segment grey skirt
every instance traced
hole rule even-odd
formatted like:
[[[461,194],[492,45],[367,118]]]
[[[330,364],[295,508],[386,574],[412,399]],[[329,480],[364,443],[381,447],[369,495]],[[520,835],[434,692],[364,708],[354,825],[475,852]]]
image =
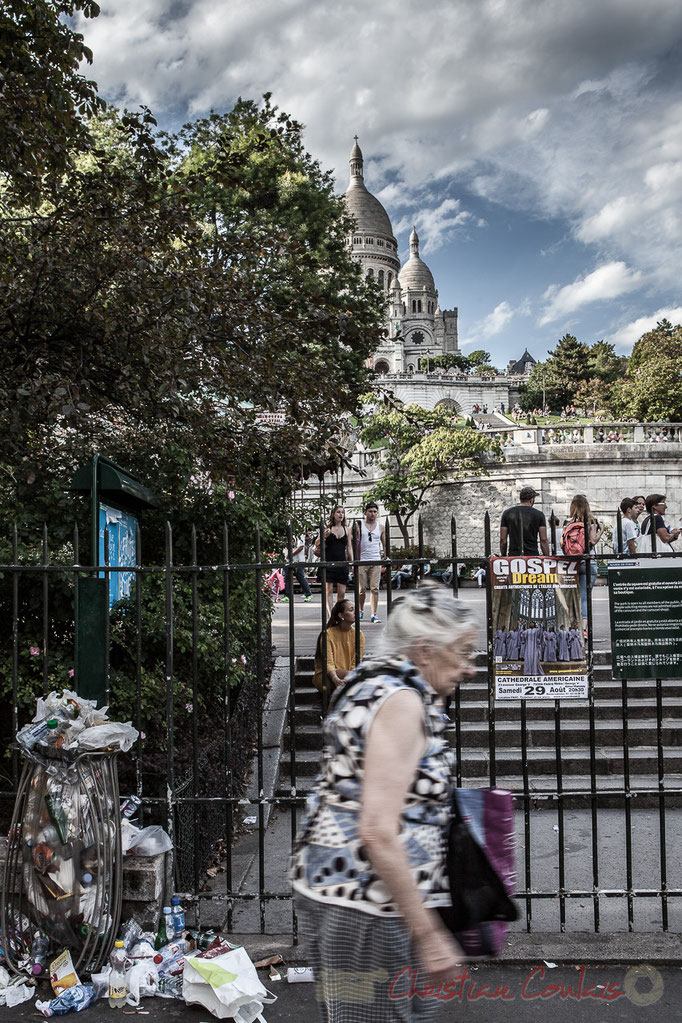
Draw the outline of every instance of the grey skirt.
[[[323,1023],[428,1023],[435,1019],[443,999],[428,991],[429,979],[421,969],[409,934],[401,918],[376,916],[351,907],[323,904],[296,892],[295,903],[303,945],[316,977],[316,994]]]

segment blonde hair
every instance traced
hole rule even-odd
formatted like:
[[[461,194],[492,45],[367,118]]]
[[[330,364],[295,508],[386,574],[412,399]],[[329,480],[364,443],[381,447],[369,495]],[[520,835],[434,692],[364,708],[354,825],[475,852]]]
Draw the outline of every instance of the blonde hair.
[[[409,656],[415,641],[426,640],[434,647],[445,647],[455,642],[464,634],[478,628],[476,617],[471,606],[452,596],[452,591],[439,583],[427,583],[419,588],[396,598],[380,643],[380,654],[387,656],[396,655]]]

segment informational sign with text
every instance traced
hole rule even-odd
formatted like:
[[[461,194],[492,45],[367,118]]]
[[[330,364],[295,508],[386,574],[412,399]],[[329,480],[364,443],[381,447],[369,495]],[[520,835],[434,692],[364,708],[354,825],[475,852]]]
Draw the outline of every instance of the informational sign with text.
[[[609,563],[608,574],[613,677],[625,679],[682,678],[682,559],[670,558],[634,558]]]

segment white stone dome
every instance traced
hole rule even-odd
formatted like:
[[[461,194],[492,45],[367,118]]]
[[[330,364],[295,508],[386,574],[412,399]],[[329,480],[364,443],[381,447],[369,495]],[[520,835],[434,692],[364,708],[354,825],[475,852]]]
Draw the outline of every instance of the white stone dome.
[[[348,214],[355,219],[357,232],[362,234],[377,235],[383,238],[395,241],[390,220],[382,204],[367,189],[364,183],[363,172],[363,157],[356,138],[350,157],[350,181],[349,186],[343,198]]]
[[[402,290],[421,291],[425,288],[430,292],[435,293],[435,285],[433,276],[427,265],[419,256],[419,240],[414,226],[410,238],[410,257],[400,271],[399,280]]]

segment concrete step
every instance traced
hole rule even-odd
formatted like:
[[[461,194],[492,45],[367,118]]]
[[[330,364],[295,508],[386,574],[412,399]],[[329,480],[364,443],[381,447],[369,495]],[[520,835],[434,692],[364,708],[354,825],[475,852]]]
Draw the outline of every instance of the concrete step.
[[[547,780],[555,775],[557,762],[554,746],[533,746],[529,744],[526,750],[526,764],[528,776],[537,784],[547,785]],[[523,779],[523,754],[520,746],[495,746],[496,769],[499,776]],[[489,776],[490,757],[487,744],[485,748],[467,748],[461,759],[461,773],[467,779]],[[597,745],[595,749],[595,771],[598,776],[623,774],[623,751],[616,746]],[[589,750],[584,746],[561,746],[561,764],[563,773],[568,776],[584,774],[589,770],[590,760]],[[630,746],[629,750],[630,770],[644,776],[657,775],[658,769],[657,751],[649,746]],[[302,748],[299,744],[296,756],[296,775],[302,777],[314,775],[318,770],[321,753],[319,749]],[[679,746],[663,745],[663,758],[666,774],[682,773],[682,751]],[[289,778],[290,764],[285,756],[280,763],[280,779]]]
[[[647,715],[650,709],[655,719],[656,705],[656,685],[652,680],[642,680],[638,682],[629,682],[626,691],[628,709],[630,713],[639,706],[646,707]],[[487,708],[490,689],[486,679],[481,678],[467,682],[459,691],[459,704],[462,709],[470,708],[473,716],[483,704]],[[606,680],[594,679],[593,688],[595,708],[601,705],[617,707],[616,714],[622,713],[622,685],[620,680]],[[296,677],[295,697],[296,707],[310,706],[319,695],[312,683],[312,674]],[[663,706],[682,706],[682,681],[668,680],[663,682],[662,689]],[[550,710],[554,715],[554,700],[541,701],[526,701],[527,710],[536,709]],[[517,715],[522,701],[495,701],[496,713],[504,709],[515,708]],[[562,716],[572,705],[587,706],[587,701],[566,700],[561,702]],[[456,697],[452,704],[453,714],[458,701]]]
[[[524,798],[522,778],[501,774],[498,769],[495,780],[497,787],[510,790],[514,794],[516,813],[523,813],[526,806],[531,812],[539,810],[558,810],[561,804],[565,810],[588,809],[592,806],[591,779],[589,774],[575,774],[563,778],[561,800],[557,795],[557,779],[555,774],[529,780],[527,794]],[[658,809],[660,801],[656,780],[650,775],[631,773],[629,779],[630,798],[626,798],[623,774],[597,775],[594,799],[597,809],[614,809],[623,810],[627,801],[634,811],[642,809]],[[483,788],[492,785],[489,772],[462,778],[462,785],[467,788]],[[296,795],[304,798],[314,789],[315,775],[300,775],[296,781]],[[682,790],[682,773],[666,775],[666,788]],[[674,809],[682,807],[682,795],[665,795],[665,809]],[[290,797],[291,789],[287,787],[286,780],[282,779],[276,794],[282,797]],[[531,814],[530,821],[532,830],[533,819]]]
[[[586,754],[589,747],[589,724],[587,720],[580,722],[568,720],[561,723],[559,732],[562,749],[583,749]],[[468,751],[489,747],[490,730],[487,721],[474,722],[464,721],[460,725],[459,738],[461,748]],[[632,719],[628,723],[628,748],[654,748],[658,740],[658,734],[655,725],[648,721]],[[596,720],[594,728],[596,745],[613,750],[623,746],[623,732],[621,723],[611,720]],[[526,741],[529,747],[537,748],[554,747],[555,729],[553,722],[527,720]],[[296,723],[296,750],[321,750],[323,746],[323,734],[321,722]],[[495,721],[494,740],[496,749],[520,747],[522,730],[519,721]],[[666,747],[682,746],[682,721],[665,718],[662,723],[661,740]],[[457,741],[457,734],[454,725],[448,732],[449,743],[455,748]],[[289,751],[291,736],[287,730],[284,737],[284,750]]]
[[[611,654],[610,650],[595,650],[593,654],[593,663],[595,667],[601,668],[606,666],[611,667]],[[312,671],[314,668],[314,656],[298,656],[296,659],[296,671]],[[487,653],[482,650],[477,652],[474,659],[474,663],[476,667],[483,668],[487,666]]]

